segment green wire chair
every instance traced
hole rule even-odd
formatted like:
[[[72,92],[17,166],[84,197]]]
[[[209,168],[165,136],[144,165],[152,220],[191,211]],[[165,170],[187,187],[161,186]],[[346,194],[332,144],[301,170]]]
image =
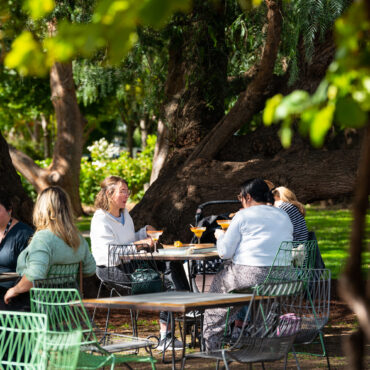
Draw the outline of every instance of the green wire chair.
[[[330,366],[329,356],[325,344],[323,330],[329,319],[330,309],[331,275],[330,269],[309,269],[304,272],[305,289],[306,293],[302,302],[301,301],[302,319],[302,327],[294,342],[294,349],[298,345],[307,345],[313,343],[318,337],[323,352],[319,354],[307,352],[300,352],[296,351],[296,353],[302,353],[317,356],[326,357],[328,370]]]
[[[146,362],[151,363],[152,369],[155,369],[155,359],[151,356],[144,356],[117,354],[109,353],[127,350],[136,349],[138,345],[141,347],[148,347],[151,352],[152,342],[138,338],[130,337],[119,334],[111,334],[105,337],[105,346],[100,345],[91,323],[88,315],[83,305],[80,295],[76,289],[31,288],[30,294],[31,306],[32,312],[46,313],[49,321],[49,330],[52,332],[70,332],[77,329],[82,331],[81,349],[78,361],[77,368],[90,369],[96,369],[105,366],[110,366],[112,370],[116,364],[127,364],[131,362]]]
[[[286,241],[282,242],[272,264],[264,283],[278,281],[295,280],[300,277],[293,275],[303,270],[314,268],[317,246],[317,241],[314,240],[300,242]]]
[[[47,329],[47,316],[43,314],[8,311],[0,311],[0,359],[1,369],[8,370],[12,369],[53,370],[72,370],[76,369],[81,340],[81,331],[76,331],[68,333],[55,333],[48,336]]]
[[[43,314],[36,314],[20,312],[6,311],[0,311],[0,359],[1,369],[46,369],[46,359],[45,344],[47,325],[47,316]]]

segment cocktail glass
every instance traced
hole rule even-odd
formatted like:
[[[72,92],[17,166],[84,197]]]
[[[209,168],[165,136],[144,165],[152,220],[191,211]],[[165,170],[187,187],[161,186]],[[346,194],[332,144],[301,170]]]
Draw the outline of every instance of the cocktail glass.
[[[198,240],[198,244],[200,244],[200,239],[203,233],[206,229],[206,227],[191,227],[190,230],[194,233]]]
[[[219,226],[222,226],[220,227],[224,230],[227,230],[231,222],[231,220],[218,220],[216,221]]]
[[[154,252],[157,252],[157,243],[159,239],[159,237],[163,234],[163,230],[148,230],[147,233],[152,240],[153,240],[154,244]]]

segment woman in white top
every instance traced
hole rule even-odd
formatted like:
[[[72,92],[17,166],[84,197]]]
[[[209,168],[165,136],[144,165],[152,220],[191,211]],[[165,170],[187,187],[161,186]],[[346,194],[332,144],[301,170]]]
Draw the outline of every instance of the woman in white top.
[[[274,198],[266,183],[261,179],[251,179],[242,184],[239,196],[243,209],[236,213],[227,231],[216,230],[215,235],[217,239],[217,247],[219,255],[224,259],[231,259],[230,263],[224,263],[223,269],[216,274],[209,291],[226,293],[238,289],[244,289],[262,283],[265,279],[276,254],[282,241],[291,241],[293,237],[293,226],[286,212],[269,205],[274,203]],[[203,335],[205,340],[206,350],[210,351],[220,347],[226,316],[227,309],[206,310],[204,318],[204,330]],[[231,310],[231,315],[237,314],[238,308]]]
[[[118,245],[136,243],[136,248],[146,245],[153,246],[153,240],[147,236],[147,230],[154,230],[153,226],[147,225],[135,232],[134,223],[129,213],[126,208],[126,204],[130,195],[127,182],[119,176],[108,176],[101,184],[101,189],[96,198],[95,205],[97,209],[92,219],[90,232],[92,252],[97,265],[96,272],[99,278],[103,280],[108,280],[108,253],[110,244],[116,244]],[[158,347],[163,349],[165,344],[167,346],[174,345],[176,350],[182,349],[182,343],[175,338],[168,338],[169,330],[166,326],[168,316],[166,312],[160,312],[160,321],[161,341]],[[171,276],[167,276],[170,284],[175,290],[184,290],[183,286],[187,285],[185,274],[182,265],[177,268],[172,268]],[[115,276],[122,276],[123,281],[126,277],[120,271],[118,266]]]
[[[152,226],[148,225],[135,232],[133,221],[129,213],[126,208],[126,204],[130,195],[130,191],[125,180],[117,176],[108,176],[101,184],[101,189],[96,198],[95,205],[97,209],[92,219],[90,232],[92,252],[98,267],[108,267],[108,250],[109,244],[129,244],[134,242],[152,245],[153,243],[147,234],[146,230],[155,230]]]

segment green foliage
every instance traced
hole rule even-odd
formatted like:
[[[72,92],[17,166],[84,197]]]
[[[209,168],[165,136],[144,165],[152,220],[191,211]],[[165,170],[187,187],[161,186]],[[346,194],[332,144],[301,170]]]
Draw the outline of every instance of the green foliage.
[[[35,20],[37,20],[43,17],[53,10],[55,6],[55,4],[53,0],[26,0],[24,3],[24,7],[26,11],[30,13],[32,18]]]
[[[303,44],[305,60],[310,61],[313,55],[315,39],[323,39],[325,35],[332,26],[335,20],[341,15],[348,4],[350,0],[295,0],[293,1],[284,1],[283,6],[284,18],[282,36],[282,44],[280,52],[280,57],[290,64],[290,83],[293,83],[297,78],[299,73],[298,62],[298,54],[297,50],[301,40]]]
[[[73,17],[67,17],[57,22],[58,32],[53,35],[39,39],[26,29],[12,42],[12,48],[5,58],[5,64],[10,68],[16,68],[21,74],[35,74],[41,76],[46,74],[48,68],[56,61],[66,61],[78,56],[90,57],[103,48],[105,49],[107,60],[113,63],[119,63],[136,42],[138,38],[137,33],[137,26],[141,24],[156,27],[163,26],[171,14],[178,11],[188,11],[190,0],[149,0],[145,1],[127,0],[98,0],[92,13],[90,22],[84,23],[77,23]],[[30,12],[31,22],[39,19],[50,10],[52,0],[48,0],[44,5],[42,1],[42,7],[36,5],[40,3],[38,0],[34,6],[32,1],[27,1],[27,7]]]
[[[156,138],[155,136],[149,135],[147,142],[147,146],[142,152],[138,154],[136,158],[131,158],[127,152],[121,152],[118,158],[114,158],[117,154],[115,147],[104,139],[98,141],[88,148],[91,153],[91,160],[87,158],[82,158],[80,177],[80,191],[81,201],[86,204],[93,204],[96,196],[100,189],[100,184],[104,178],[110,175],[115,175],[123,177],[128,183],[128,185],[132,192],[131,199],[137,201],[141,199],[144,193],[144,183],[149,183],[152,165],[152,160]]]
[[[291,126],[294,119],[299,119],[299,128],[302,134],[309,134],[313,145],[317,147],[321,146],[330,127],[335,124],[342,128],[351,127],[358,128],[366,125],[370,108],[370,44],[367,38],[370,31],[370,23],[366,16],[365,2],[355,2],[343,16],[336,23],[336,35],[338,46],[338,50],[334,61],[331,65],[325,78],[312,96],[302,91],[296,91],[285,97],[277,95],[267,101],[264,113],[264,121],[266,125],[282,121],[282,131],[289,132],[291,138]],[[288,137],[283,143],[285,147],[289,146],[291,141]]]

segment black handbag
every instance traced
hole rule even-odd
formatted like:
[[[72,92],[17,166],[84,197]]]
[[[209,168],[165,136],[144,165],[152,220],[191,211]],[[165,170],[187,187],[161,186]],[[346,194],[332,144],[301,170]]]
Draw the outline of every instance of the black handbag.
[[[138,269],[133,272],[131,276],[132,287],[131,290],[131,294],[139,294],[159,292],[163,291],[162,279],[159,273],[153,269],[149,268],[142,269]]]

